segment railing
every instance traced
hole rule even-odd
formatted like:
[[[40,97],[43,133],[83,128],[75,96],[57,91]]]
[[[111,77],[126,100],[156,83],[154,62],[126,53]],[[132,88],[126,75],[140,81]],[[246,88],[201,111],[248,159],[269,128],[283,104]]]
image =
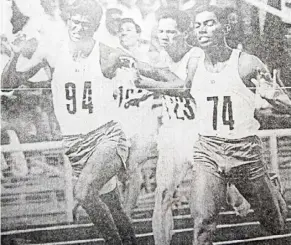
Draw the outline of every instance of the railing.
[[[243,0],[247,3],[260,9],[276,16],[280,18],[286,22],[291,23],[291,18],[290,11],[291,10],[287,11],[288,10],[286,6],[286,1],[281,1],[281,4],[282,10],[280,10],[269,5],[259,0]]]
[[[28,143],[21,144],[15,132],[13,131],[6,131],[10,139],[10,145],[1,145],[1,157],[7,156],[10,161],[6,161],[10,168],[2,171],[1,190],[1,207],[5,207],[2,210],[2,228],[7,229],[18,227],[26,227],[26,225],[43,225],[49,223],[69,223],[73,221],[73,216],[72,212],[74,203],[73,197],[72,180],[72,172],[71,165],[67,157],[63,153],[62,141],[50,142]],[[32,165],[33,161],[36,165],[35,166],[45,171],[28,173],[28,164]],[[56,166],[47,164],[49,160],[56,161]],[[50,209],[53,208],[53,213],[50,214]]]
[[[63,146],[61,141],[50,142],[28,143],[20,144],[15,133],[11,132],[9,134],[11,141],[10,145],[2,145],[1,153],[29,152],[44,152],[49,155],[51,151],[52,152],[63,152]],[[270,163],[271,171],[279,175],[279,167],[278,160],[279,162],[278,151],[278,137],[291,136],[291,129],[277,129],[275,130],[265,130],[259,131],[258,135],[262,138],[269,138]],[[65,195],[67,206],[67,214],[70,220],[72,220],[73,198],[72,183],[71,166],[67,158],[64,155],[64,175],[66,186],[65,185],[66,195]],[[149,193],[139,197],[139,203],[142,206],[149,206],[145,203],[152,203],[154,197],[154,193]],[[287,183],[289,190],[291,187],[291,183]],[[291,156],[291,139],[290,141],[290,158]]]
[[[261,138],[269,138],[270,146],[270,153],[271,160],[270,158],[271,167],[272,171],[277,174],[279,175],[278,155],[278,137],[289,136],[291,136],[291,129],[278,129],[274,130],[260,130],[258,134]],[[291,140],[290,142],[290,153],[291,151]]]

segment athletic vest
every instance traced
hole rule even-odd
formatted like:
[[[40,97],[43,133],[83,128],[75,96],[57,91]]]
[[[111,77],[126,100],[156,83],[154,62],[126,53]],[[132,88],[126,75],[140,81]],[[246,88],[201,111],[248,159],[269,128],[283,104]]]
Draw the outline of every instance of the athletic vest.
[[[112,119],[114,104],[112,93],[112,82],[104,77],[101,71],[100,63],[99,44],[96,42],[91,54],[86,58],[81,59],[78,61],[74,61],[71,54],[69,52],[68,48],[63,48],[59,54],[58,59],[55,65],[55,69],[52,82],[52,90],[55,113],[59,123],[63,135],[67,135],[84,134],[96,129]]]
[[[134,135],[138,134],[142,134],[148,135],[156,130],[157,126],[157,116],[158,112],[154,109],[155,103],[160,101],[155,99],[154,93],[144,89],[136,88],[134,81],[136,79],[135,74],[136,71],[133,69],[120,69],[122,68],[116,70],[116,76],[112,79],[114,86],[114,96],[116,104],[117,111],[116,115],[116,119],[121,123],[122,127],[128,138],[130,138]],[[137,59],[144,62],[148,62],[148,50],[143,45],[139,51],[132,55]]]
[[[238,50],[233,50],[229,60],[223,70],[218,73],[213,73],[206,70],[204,63],[205,59],[205,54],[201,57],[194,77],[192,83],[191,94],[195,99],[197,106],[197,112],[196,117],[200,135],[213,136],[235,139],[244,137],[255,134],[259,127],[259,123],[254,117],[254,113],[256,106],[255,99],[255,95],[244,83],[240,77],[238,66],[240,51]]]
[[[190,121],[194,120],[195,116],[196,105],[192,100],[188,98],[176,97],[166,95],[163,96],[164,100],[164,105],[163,122],[166,126],[167,123],[171,124],[175,122]],[[172,62],[168,65],[171,72],[172,72],[180,78],[185,81],[187,76],[187,68],[189,60],[193,55],[197,56],[197,55],[201,56],[202,50],[196,47],[187,52],[179,62]]]

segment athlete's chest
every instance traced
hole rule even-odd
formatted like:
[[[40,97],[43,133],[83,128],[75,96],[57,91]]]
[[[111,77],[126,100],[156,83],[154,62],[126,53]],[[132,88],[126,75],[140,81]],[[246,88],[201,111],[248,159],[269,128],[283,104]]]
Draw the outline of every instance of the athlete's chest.
[[[66,112],[72,115],[81,114],[93,114],[96,110],[96,108],[106,103],[104,99],[109,100],[110,96],[108,90],[112,90],[108,81],[102,74],[98,56],[96,57],[93,55],[85,59],[75,60],[70,55],[65,55],[60,57],[53,76],[52,85],[53,96],[59,108],[63,107]]]

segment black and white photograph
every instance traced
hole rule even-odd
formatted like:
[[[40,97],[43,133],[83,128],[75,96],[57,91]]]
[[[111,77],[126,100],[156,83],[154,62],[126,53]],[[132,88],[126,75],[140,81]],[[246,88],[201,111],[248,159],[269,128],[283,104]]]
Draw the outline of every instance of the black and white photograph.
[[[0,0],[1,80],[1,244],[6,245],[286,245],[291,244],[291,0]]]

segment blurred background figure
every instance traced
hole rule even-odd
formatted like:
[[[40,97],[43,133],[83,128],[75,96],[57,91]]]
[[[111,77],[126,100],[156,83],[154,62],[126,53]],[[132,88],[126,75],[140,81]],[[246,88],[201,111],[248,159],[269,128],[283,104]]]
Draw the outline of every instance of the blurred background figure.
[[[121,9],[123,13],[123,17],[126,18],[130,18],[134,19],[134,20],[138,25],[142,26],[142,15],[140,9],[137,5],[137,0],[119,0],[119,8]]]
[[[161,5],[160,1],[152,0],[141,0],[137,1],[137,4],[140,9],[142,17],[142,21],[141,26],[142,30],[141,37],[144,41],[149,42],[151,41],[152,37],[153,34],[156,29],[157,23],[156,15],[156,11],[161,7]]]
[[[115,48],[119,47],[119,42],[118,33],[119,29],[120,21],[123,15],[123,14],[122,10],[116,7],[112,7],[114,8],[108,8],[105,13],[105,19],[101,22],[99,30],[97,31],[95,35],[96,39],[110,47]]]

